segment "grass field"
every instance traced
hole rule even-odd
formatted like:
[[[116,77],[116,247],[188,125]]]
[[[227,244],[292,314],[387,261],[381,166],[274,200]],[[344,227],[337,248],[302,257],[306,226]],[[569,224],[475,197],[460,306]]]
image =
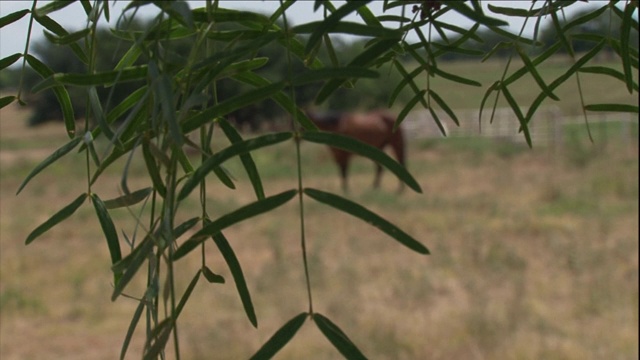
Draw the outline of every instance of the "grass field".
[[[333,319],[369,357],[380,359],[632,359],[638,356],[638,142],[621,145],[615,138],[590,144],[584,134],[568,138],[562,154],[542,148],[530,150],[519,145],[475,139],[416,140],[409,145],[409,167],[425,192],[396,194],[397,181],[386,173],[381,191],[371,191],[372,165],[358,158],[353,165],[350,197],[389,219],[430,247],[432,255],[418,256],[366,224],[310,201],[305,205],[315,309]],[[26,112],[3,108],[0,123],[0,359],[116,359],[137,302],[124,298],[112,303],[108,252],[91,206],[85,204],[73,217],[27,247],[23,241],[31,230],[86,189],[82,158],[71,156],[41,173],[18,197],[14,194],[29,170],[66,140],[61,127],[55,124],[27,131],[23,126]],[[307,308],[299,241],[298,211],[293,203],[230,229],[226,233],[242,264],[257,311],[259,327],[254,329],[246,318],[229,273],[220,255],[208,246],[208,266],[228,280],[223,286],[200,282],[178,324],[185,359],[247,359],[282,324]],[[289,143],[254,154],[269,194],[296,187],[294,147]],[[325,148],[303,143],[305,185],[340,193],[338,175]],[[279,354],[277,359],[339,359],[339,354],[310,322]],[[230,191],[212,180],[208,186],[212,217],[252,201],[254,196],[237,162],[227,165],[237,179],[238,190]],[[118,194],[119,167],[104,176],[95,189],[104,200]],[[179,262],[178,279],[182,292],[199,266],[198,255]],[[115,223],[131,234],[133,223],[125,209],[112,212]],[[146,186],[140,164],[135,162],[130,185],[136,188]],[[129,359],[140,357],[142,323],[131,347]],[[185,219],[199,213],[195,199],[183,209]],[[127,292],[139,296],[143,279],[139,279]]]

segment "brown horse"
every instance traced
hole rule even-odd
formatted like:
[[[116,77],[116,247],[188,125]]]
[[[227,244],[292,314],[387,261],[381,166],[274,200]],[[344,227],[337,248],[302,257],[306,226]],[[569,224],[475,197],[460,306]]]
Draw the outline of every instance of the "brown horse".
[[[317,125],[320,130],[332,132],[352,137],[362,142],[383,150],[390,145],[397,160],[401,165],[405,166],[405,146],[403,133],[401,127],[394,131],[393,129],[395,118],[387,112],[382,110],[376,110],[365,113],[341,113],[333,112],[320,114],[307,111],[308,117]],[[350,159],[353,154],[347,151],[335,148],[331,148],[332,155],[339,167],[342,180],[342,186],[345,192],[348,188],[348,167]],[[382,173],[382,166],[376,163],[376,171],[373,186],[375,188],[379,187]],[[399,189],[402,190],[402,182]]]

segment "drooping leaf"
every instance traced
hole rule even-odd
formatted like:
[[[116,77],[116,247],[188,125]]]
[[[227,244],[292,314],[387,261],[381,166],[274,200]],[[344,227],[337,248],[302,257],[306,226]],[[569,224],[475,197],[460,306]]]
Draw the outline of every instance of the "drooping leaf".
[[[163,181],[157,164],[151,150],[152,146],[150,141],[144,141],[142,147],[143,152],[143,156],[147,169],[149,175],[151,179],[155,189],[162,197],[166,197],[166,188]]]
[[[61,107],[63,117],[68,136],[72,139],[75,135],[75,117],[73,108],[69,94],[64,86],[54,86],[53,89],[55,95]],[[27,53],[26,58],[27,62],[38,74],[44,78],[46,78],[53,75],[53,71],[49,67],[33,56]]]
[[[379,73],[375,71],[360,67],[347,66],[349,67],[335,68],[326,68],[315,70],[311,70],[303,72],[293,77],[291,81],[291,86],[299,86],[304,84],[328,80],[338,78],[379,78]]]
[[[332,344],[346,359],[353,360],[366,360],[367,358],[338,326],[329,319],[319,313],[314,313],[312,317],[316,325],[323,334]]]
[[[393,37],[398,37],[402,35],[398,30],[386,28],[379,26],[373,26],[364,24],[345,21],[342,21],[331,28],[330,27],[326,33],[341,33],[360,36],[366,36],[378,38]],[[315,32],[318,27],[322,25],[323,21],[318,21],[316,22],[310,22],[295,27],[291,29],[292,32],[298,34],[305,34]]]
[[[291,319],[275,332],[272,336],[250,359],[255,360],[270,359],[289,342],[305,322],[309,313],[303,312]]]
[[[234,156],[250,152],[259,148],[276,144],[292,138],[293,134],[289,132],[284,132],[280,133],[268,134],[233,144],[226,148],[216,153],[209,158],[198,167],[190,178],[186,180],[178,196],[178,201],[187,197],[191,192],[204,178],[213,168],[218,166],[223,162]]]
[[[147,74],[147,65],[140,65],[126,68],[119,71],[110,71],[92,74],[62,73],[58,73],[44,80],[33,87],[32,91],[36,93],[50,87],[62,84],[66,85],[83,86],[99,86],[103,85],[107,86],[112,84],[116,81],[120,83],[144,79]]]
[[[147,188],[141,189],[128,194],[123,195],[116,198],[104,201],[105,209],[112,209],[131,206],[136,204],[142,201],[148,197],[151,193],[153,189],[149,187]]]
[[[324,35],[330,32],[333,28],[341,23],[343,18],[354,12],[360,7],[371,1],[371,0],[366,1],[348,2],[339,8],[324,19],[310,36],[305,49],[305,53],[309,54],[319,43]]]
[[[290,200],[297,194],[297,190],[289,190],[254,202],[222,216],[212,221],[206,225],[187,240],[173,253],[173,259],[176,260],[186,255],[211,236],[234,224],[274,209],[282,205]]]
[[[175,318],[177,319],[192,293],[199,279],[201,274],[201,270],[197,270],[196,274],[187,287],[177,306],[176,305],[175,314]]]
[[[368,158],[386,168],[397,176],[401,180],[416,192],[421,193],[422,189],[413,176],[401,165],[383,151],[377,148],[359,141],[353,138],[333,133],[318,131],[309,131],[302,133],[301,138],[311,142],[318,143],[345,150]]]
[[[211,283],[216,283],[223,284],[226,282],[225,281],[224,277],[218,274],[216,274],[210,269],[207,266],[203,266],[201,270],[202,270],[203,274],[208,282]]]
[[[340,196],[334,194],[311,188],[304,188],[304,194],[320,202],[331,206],[342,211],[358,218],[377,228],[412,250],[422,254],[429,254],[429,250],[423,245],[405,232],[380,216],[367,209],[361,205]]]
[[[112,264],[119,262],[122,258],[118,235],[113,222],[104,204],[96,193],[91,194],[93,204],[101,226],[102,230],[107,242]],[[114,273],[114,284],[117,284],[121,276],[119,273]]]
[[[524,116],[521,111],[519,105],[515,99],[511,94],[507,87],[503,86],[501,90],[507,102],[513,111],[520,123],[520,127],[524,134],[527,143],[530,148],[532,147],[532,141],[527,121],[525,120]]]
[[[252,185],[258,200],[265,198],[264,190],[260,176],[254,161],[250,153],[244,153],[239,155],[240,159]],[[233,144],[242,142],[242,138],[235,128],[224,119],[219,119],[218,123],[227,137],[231,142]]]
[[[599,74],[609,76],[617,79],[623,82],[627,82],[624,74],[614,69],[608,67],[602,66],[590,66],[588,67],[582,67],[578,72],[586,73]],[[639,91],[638,83],[632,81],[632,90]]]
[[[132,279],[144,263],[152,253],[154,245],[154,242],[152,238],[153,235],[147,235],[139,245],[128,255],[112,266],[112,271],[119,276],[118,282],[114,284],[114,289],[111,296],[111,301],[115,301]]]
[[[18,189],[16,194],[19,194],[31,179],[47,167],[68,153],[76,147],[84,139],[81,137],[76,137],[66,144],[61,147],[55,151],[48,157],[35,167],[27,176]]]
[[[414,96],[411,100],[406,103],[406,104],[400,112],[394,124],[394,131],[397,131],[399,129],[400,125],[404,120],[408,114],[412,111],[416,104],[421,101],[424,101],[424,96],[427,90],[422,90],[417,93]]]
[[[525,67],[532,76],[538,85],[545,94],[552,99],[556,101],[560,100],[548,87],[537,70],[536,66],[532,62],[526,53],[518,46],[515,47],[522,60]]]
[[[87,193],[84,193],[79,196],[72,202],[56,213],[50,218],[31,232],[27,237],[25,244],[28,245],[38,237],[50,229],[70,216],[81,206],[87,197]]]
[[[255,311],[241,266],[234,252],[225,236],[221,232],[217,232],[212,237],[226,262],[234,279],[235,284],[246,314],[253,326],[257,328],[257,319]]]
[[[145,306],[145,302],[140,301],[135,311],[130,323],[121,349],[120,356],[120,360],[125,360],[127,350],[136,328],[139,321],[143,312]]]
[[[454,122],[456,125],[460,126],[459,121],[457,117],[454,112],[442,98],[434,91],[430,89],[429,90],[429,94],[432,99],[441,107]]]

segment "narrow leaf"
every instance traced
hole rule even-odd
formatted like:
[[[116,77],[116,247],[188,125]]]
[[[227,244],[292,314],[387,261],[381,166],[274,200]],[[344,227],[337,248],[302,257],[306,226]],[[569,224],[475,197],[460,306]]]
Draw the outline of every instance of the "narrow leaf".
[[[24,10],[17,11],[7,15],[0,18],[0,28],[1,28],[14,22],[21,19],[23,17],[30,12],[28,9],[22,9]]]
[[[304,188],[304,194],[320,202],[331,206],[344,212],[361,219],[366,222],[384,232],[405,246],[421,254],[429,254],[429,250],[425,246],[403,231],[383,218],[360,205],[352,201],[337,195],[319,190],[310,188]]]
[[[241,161],[252,185],[256,195],[259,200],[265,198],[264,190],[260,176],[254,161],[250,153],[245,153],[239,155]],[[240,135],[234,127],[229,122],[224,119],[220,119],[218,122],[223,131],[232,144],[239,143],[243,141]]]
[[[337,134],[320,131],[308,131],[301,134],[301,139],[330,146],[346,150],[362,156],[366,157],[383,166],[392,172],[401,180],[416,192],[421,193],[422,191],[421,187],[409,172],[401,165],[383,151],[377,148],[359,141],[350,137]]]
[[[0,70],[1,70],[11,65],[21,58],[23,54],[19,53],[15,53],[15,54],[8,56],[4,58],[0,59]]]
[[[579,69],[579,72],[606,75],[615,78],[624,82],[627,82],[624,74],[614,69],[608,67],[602,66],[590,66]],[[639,91],[638,85],[636,82],[632,82],[632,87],[634,91]]]
[[[72,202],[59,211],[46,221],[31,232],[26,239],[25,244],[27,245],[44,233],[73,214],[83,203],[87,197],[87,193],[83,193]]]
[[[47,4],[40,8],[36,9],[35,15],[39,17],[41,17],[64,8],[69,5],[76,1],[54,1]]]
[[[182,200],[187,197],[190,193],[207,175],[214,168],[218,166],[223,162],[234,156],[250,152],[259,148],[276,144],[292,138],[293,134],[289,132],[278,133],[263,135],[258,137],[233,144],[226,148],[216,153],[204,162],[196,170],[193,174],[184,184],[177,199]]]
[[[145,306],[145,302],[140,301],[135,311],[130,323],[121,349],[120,358],[122,360],[124,360],[131,340],[142,314]]]
[[[547,96],[556,101],[560,100],[548,87],[537,70],[535,66],[525,52],[518,46],[515,47],[522,60],[525,67],[532,76],[538,85]]]
[[[166,188],[162,180],[158,167],[151,150],[151,143],[148,141],[144,141],[142,147],[143,152],[143,156],[147,169],[148,173],[152,181],[155,190],[164,198],[166,194]]]
[[[289,342],[305,322],[309,313],[303,312],[291,319],[280,328],[272,336],[250,359],[255,360],[270,359]]]
[[[339,8],[321,22],[310,36],[305,49],[305,53],[309,54],[318,44],[321,40],[324,34],[328,33],[336,26],[342,22],[342,19],[355,11],[360,7],[372,0],[366,1],[348,2]]]
[[[176,260],[186,255],[209,237],[232,225],[276,208],[287,202],[297,194],[297,190],[289,190],[254,202],[222,216],[210,222],[199,231],[182,244],[174,253],[172,258]]]
[[[0,98],[0,109],[12,103],[12,102],[16,100],[16,96],[10,95],[11,96],[7,96]]]
[[[113,292],[111,296],[111,301],[115,301],[134,276],[144,263],[144,262],[152,253],[154,245],[154,241],[151,239],[151,235],[148,235],[130,254],[120,261],[112,266],[112,270],[115,274],[119,274],[119,281],[115,284]]]
[[[585,110],[589,111],[606,112],[617,112],[638,113],[640,108],[636,105],[617,104],[591,104],[585,106]]]
[[[107,242],[112,264],[119,262],[122,258],[118,235],[112,220],[104,204],[95,192],[92,196],[92,202],[96,211],[102,230]],[[113,284],[117,284],[121,276],[120,274],[114,272],[115,279]]]
[[[305,84],[339,78],[343,79],[352,78],[379,78],[379,73],[375,71],[360,67],[348,66],[347,67],[337,68],[326,68],[315,70],[310,70],[295,76],[291,81],[291,86],[297,86]]]
[[[398,115],[396,122],[394,124],[394,131],[397,131],[400,125],[415,106],[419,101],[424,101],[424,96],[427,90],[421,90],[409,101],[407,103],[403,108]]]
[[[234,281],[245,311],[251,323],[255,327],[257,327],[257,319],[250,295],[240,264],[227,239],[221,232],[218,232],[213,235],[213,239],[228,265]]]
[[[519,121],[527,143],[530,148],[532,147],[532,141],[527,122],[524,117],[517,102],[513,96],[512,96],[507,87],[503,86],[501,90],[505,97],[508,103],[514,112]]]
[[[27,176],[18,189],[17,192],[18,195],[21,191],[31,179],[47,167],[65,155],[76,147],[83,139],[82,137],[77,137],[58,149],[33,169]]]
[[[201,273],[201,271],[199,270],[189,284],[178,304],[175,311],[175,318],[176,320],[179,316],[181,312],[192,293],[200,277]]]
[[[448,106],[444,100],[434,91],[430,89],[429,90],[429,94],[432,99],[449,115],[456,125],[460,126],[459,121],[452,109]]]
[[[136,204],[146,199],[153,189],[151,188],[146,188],[139,190],[135,191],[129,194],[126,194],[116,198],[104,201],[105,209],[112,209],[131,206]]]
[[[342,355],[347,359],[367,359],[357,347],[341,329],[329,319],[319,313],[313,314],[313,319],[319,329],[323,334]]]

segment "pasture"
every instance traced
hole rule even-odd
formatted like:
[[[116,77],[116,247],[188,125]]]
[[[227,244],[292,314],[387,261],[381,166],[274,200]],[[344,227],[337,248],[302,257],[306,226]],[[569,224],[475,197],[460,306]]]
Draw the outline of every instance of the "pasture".
[[[531,150],[516,144],[477,139],[414,140],[408,147],[408,167],[423,188],[424,194],[396,193],[397,180],[385,171],[380,190],[372,191],[373,165],[357,157],[352,164],[349,197],[384,216],[424,243],[433,253],[427,257],[415,254],[361,221],[306,200],[307,234],[314,307],[335,321],[368,356],[379,359],[629,359],[638,357],[638,143],[635,123],[635,143],[621,145],[601,130],[592,145],[581,127],[574,130],[561,154],[542,148]],[[16,189],[31,169],[66,139],[58,123],[28,130],[22,126],[27,113],[12,107],[1,110],[0,133],[0,356],[3,360],[59,358],[72,359],[116,359],[137,302],[123,297],[112,303],[109,299],[112,290],[108,251],[92,208],[87,202],[75,215],[27,247],[23,241],[31,230],[86,189],[86,173],[76,164],[85,158],[74,154],[44,171],[16,197]],[[293,201],[286,206],[229,229],[226,233],[242,265],[258,316],[259,327],[255,330],[246,318],[227,267],[212,245],[207,247],[207,264],[228,280],[224,285],[200,282],[178,322],[182,353],[189,359],[247,359],[278,327],[307,307],[299,240],[298,209]],[[294,144],[287,143],[254,154],[268,194],[296,187]],[[303,143],[304,185],[341,193],[338,172],[326,148]],[[212,179],[207,185],[211,216],[223,214],[253,200],[253,192],[237,161],[226,164],[236,179],[237,190],[229,190]],[[336,359],[339,354],[309,321],[276,358],[281,359]],[[104,200],[118,195],[120,165],[104,175],[95,189]],[[177,283],[184,289],[199,266],[199,255],[181,260]],[[116,225],[131,235],[134,223],[126,209],[112,212]],[[134,161],[130,182],[132,189],[146,186],[141,161]],[[127,358],[139,358],[143,326],[141,322]],[[199,213],[196,198],[182,209],[185,219]],[[144,274],[126,292],[139,297]]]

